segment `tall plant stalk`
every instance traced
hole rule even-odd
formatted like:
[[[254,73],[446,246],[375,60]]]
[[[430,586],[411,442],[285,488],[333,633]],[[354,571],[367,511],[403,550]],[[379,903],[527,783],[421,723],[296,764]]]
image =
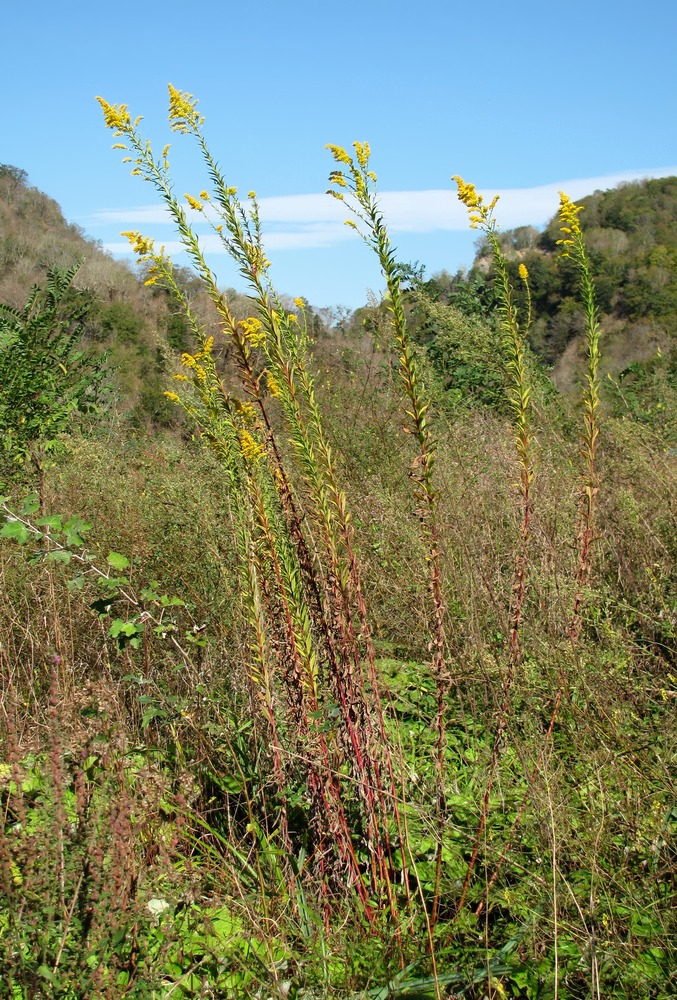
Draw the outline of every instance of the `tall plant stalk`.
[[[578,560],[574,601],[568,632],[571,642],[576,645],[581,632],[584,589],[591,567],[591,547],[594,537],[598,487],[597,456],[599,429],[600,382],[599,373],[601,328],[592,273],[578,216],[584,207],[575,204],[565,193],[561,192],[559,214],[563,238],[556,242],[562,247],[562,254],[572,260],[578,271],[580,292],[585,315],[586,363],[582,396],[583,427],[580,440],[582,464],[579,502],[580,510],[580,524],[578,536]]]
[[[432,928],[438,919],[445,806],[444,772],[445,722],[446,702],[451,680],[445,657],[445,602],[443,594],[440,560],[441,543],[439,530],[438,497],[434,482],[436,443],[427,415],[430,402],[420,376],[406,321],[401,284],[401,274],[376,197],[376,175],[369,167],[370,148],[367,143],[354,142],[355,158],[337,144],[328,146],[338,167],[330,173],[331,195],[345,204],[358,221],[347,220],[376,255],[386,282],[385,304],[391,320],[390,329],[399,360],[398,372],[400,385],[406,401],[405,410],[418,446],[418,453],[412,477],[416,485],[419,518],[427,548],[433,627],[429,645],[432,655],[432,671],[437,690],[435,779],[437,804],[437,845],[431,921]]]
[[[501,747],[508,720],[512,688],[522,656],[520,636],[525,601],[533,500],[534,460],[534,441],[532,429],[532,382],[526,355],[526,339],[531,319],[531,301],[528,272],[524,264],[519,264],[519,275],[526,289],[527,307],[524,322],[520,322],[514,291],[508,272],[507,263],[499,241],[497,224],[493,214],[498,195],[487,205],[473,184],[467,183],[459,176],[454,176],[458,189],[458,197],[469,211],[470,225],[484,232],[491,248],[492,262],[499,289],[499,301],[508,401],[512,415],[519,475],[520,541],[516,551],[509,618],[508,666],[503,678],[501,699],[496,722],[489,775],[482,804],[480,818],[458,906],[458,912],[463,908],[478,855],[481,839],[485,826]]]

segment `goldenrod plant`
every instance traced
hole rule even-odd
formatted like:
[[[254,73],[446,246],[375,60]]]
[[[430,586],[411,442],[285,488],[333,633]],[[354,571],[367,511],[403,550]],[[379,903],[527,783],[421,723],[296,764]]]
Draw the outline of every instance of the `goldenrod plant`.
[[[599,371],[601,326],[592,272],[579,219],[583,206],[575,204],[564,192],[560,192],[559,214],[562,236],[558,243],[562,249],[562,255],[572,260],[578,273],[580,292],[585,318],[586,368],[583,382],[582,401],[583,427],[581,435],[581,454],[582,458],[580,507],[581,521],[578,537],[579,553],[574,602],[569,628],[569,635],[573,644],[577,643],[582,625],[583,590],[591,569],[591,547],[594,537],[598,487],[597,456],[599,429],[600,387]]]
[[[377,894],[385,890],[394,919],[399,909],[391,882],[393,832],[399,840],[396,792],[385,732],[366,609],[352,545],[352,531],[344,493],[337,483],[332,452],[324,431],[307,358],[308,338],[302,300],[293,312],[283,307],[269,277],[255,192],[243,204],[208,150],[195,98],[169,86],[169,121],[174,131],[193,137],[204,159],[213,190],[185,196],[188,208],[205,216],[248,283],[254,314],[242,322],[236,321],[209,268],[183,206],[172,194],[167,146],[157,161],[124,105],[114,106],[99,98],[107,126],[113,130],[133,174],[153,184],[166,203],[183,242],[214,303],[225,335],[232,345],[242,398],[228,390],[213,358],[213,342],[200,329],[174,279],[172,261],[140,233],[127,234],[138,256],[148,267],[148,281],[171,289],[189,317],[199,350],[182,356],[183,372],[176,374],[177,390],[165,394],[183,407],[229,472],[243,574],[243,604],[251,629],[251,679],[270,725],[282,800],[281,828],[288,837],[279,731],[287,732],[286,760],[307,760],[318,860],[335,845],[369,917],[372,911],[366,884]],[[365,836],[371,846],[365,876],[355,854],[336,769],[345,759],[364,810]],[[292,448],[294,472],[282,455],[269,411],[281,410]],[[337,705],[340,732],[332,750],[321,719],[331,703]],[[287,706],[295,722],[274,717],[280,684],[286,691]]]
[[[337,166],[331,173],[329,194],[346,206],[354,216],[345,223],[355,229],[378,259],[386,285],[385,305],[390,318],[390,330],[397,357],[400,386],[405,398],[405,414],[411,424],[406,430],[414,436],[418,451],[411,476],[416,488],[420,524],[426,542],[433,625],[428,645],[432,654],[431,671],[437,687],[436,730],[437,734],[436,773],[438,818],[435,877],[430,926],[435,927],[438,917],[445,807],[445,786],[444,761],[446,704],[452,680],[446,658],[445,611],[441,572],[441,542],[438,519],[438,501],[434,478],[435,456],[437,445],[430,423],[430,399],[420,375],[405,316],[401,268],[389,238],[384,218],[378,206],[376,191],[377,176],[369,166],[370,148],[368,143],[356,141],[353,145],[354,157],[338,145],[328,145]]]

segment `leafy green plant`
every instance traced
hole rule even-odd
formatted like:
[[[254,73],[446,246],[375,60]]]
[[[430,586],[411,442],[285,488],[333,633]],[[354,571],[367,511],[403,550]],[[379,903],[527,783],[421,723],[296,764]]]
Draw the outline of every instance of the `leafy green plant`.
[[[84,315],[69,306],[69,292],[79,269],[78,265],[66,270],[55,269],[48,272],[45,288],[34,287],[24,308],[18,311],[0,302],[0,379],[3,389],[0,405],[0,428],[2,471],[5,477],[13,467],[33,463],[42,484],[45,464],[55,455],[65,450],[65,438],[74,416],[92,412],[101,401],[107,375],[105,357],[88,355],[79,345]]]

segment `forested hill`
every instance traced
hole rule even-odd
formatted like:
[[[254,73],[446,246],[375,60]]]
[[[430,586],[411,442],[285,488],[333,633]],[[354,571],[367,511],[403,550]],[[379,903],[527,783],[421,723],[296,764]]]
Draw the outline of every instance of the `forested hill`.
[[[665,354],[674,348],[677,325],[677,176],[623,184],[613,190],[598,191],[580,201],[584,208],[580,217],[594,271],[605,336],[604,351],[608,367],[617,374],[636,362],[645,362],[659,351]],[[554,371],[555,379],[565,384],[570,379],[584,321],[577,296],[575,266],[559,259],[559,222],[554,217],[542,232],[528,225],[503,232],[500,241],[509,260],[514,287],[519,289],[518,265],[523,262],[528,268],[534,315],[530,336],[533,349]],[[470,271],[438,276],[427,283],[431,292],[465,311],[489,315],[495,307],[489,245],[482,239]]]

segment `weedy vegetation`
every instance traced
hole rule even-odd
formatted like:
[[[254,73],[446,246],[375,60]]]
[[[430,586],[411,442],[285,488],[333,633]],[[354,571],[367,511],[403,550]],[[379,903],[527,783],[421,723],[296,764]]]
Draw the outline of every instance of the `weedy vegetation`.
[[[608,407],[599,371],[603,339],[593,274],[577,206],[561,195],[560,252],[575,272],[587,348],[578,400],[560,398],[530,350],[530,270],[521,263],[517,290],[491,203],[459,177],[458,194],[490,252],[498,309],[481,321],[428,299],[390,243],[366,143],[331,147],[330,193],[346,207],[349,223],[380,262],[386,289],[358,332],[322,331],[305,300],[281,297],[272,283],[255,193],[242,200],[210,151],[195,98],[170,86],[169,123],[200,151],[206,186],[179,201],[170,176],[169,145],[157,158],[126,106],[98,100],[124,161],[162,197],[213,309],[208,324],[170,258],[141,233],[127,233],[151,287],[173,294],[191,341],[175,362],[165,397],[183,413],[176,430],[143,438],[102,405],[106,362],[79,352],[77,320],[58,312],[75,272],[54,271],[22,310],[5,308],[0,319],[0,371],[12,391],[0,408],[3,429],[0,642],[2,696],[0,759],[0,983],[7,998],[332,997],[617,998],[675,996],[676,864],[675,461],[658,433]],[[208,222],[247,283],[247,316],[222,293],[189,220],[195,212]],[[444,363],[469,381],[466,405],[443,384]],[[420,336],[420,316],[442,330],[435,354]]]

